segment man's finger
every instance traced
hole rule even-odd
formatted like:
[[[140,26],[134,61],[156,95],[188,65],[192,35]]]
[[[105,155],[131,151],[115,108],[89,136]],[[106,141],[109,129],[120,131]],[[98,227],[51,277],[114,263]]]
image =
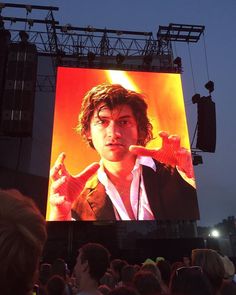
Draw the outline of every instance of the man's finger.
[[[135,145],[131,145],[129,148],[129,151],[136,155],[141,156],[147,156],[154,157],[157,151],[157,149],[149,149],[142,146]]]
[[[64,164],[64,161],[66,157],[66,155],[63,151],[61,154],[60,153],[56,160],[55,165],[56,166],[61,165],[59,164]]]
[[[163,147],[167,146],[169,141],[168,142],[169,135],[170,134],[164,131],[161,131],[157,134],[161,137],[162,141],[162,147]]]
[[[52,194],[54,195],[50,195],[50,203],[52,206],[56,206],[61,205],[65,202],[65,197],[63,196],[58,195],[60,194]]]
[[[185,172],[185,173],[189,178],[193,178],[194,176],[194,174],[192,162],[192,157],[190,152],[186,149],[182,148],[177,154],[178,160],[178,167],[181,171]]]
[[[64,162],[66,156],[64,152],[58,156],[58,157],[54,165],[50,170],[50,176],[53,181],[59,180],[58,179],[62,176],[60,175],[64,175],[68,176],[68,173],[65,167]]]
[[[180,137],[177,135],[170,135],[168,138],[168,142],[169,146],[171,146],[174,151],[178,151],[181,148],[180,143]]]
[[[165,131],[161,131],[157,133],[159,134],[158,135],[162,138],[168,137],[167,138],[169,137],[169,133],[168,133]]]
[[[50,170],[50,177],[53,181],[57,181],[56,180],[61,177],[60,176],[59,172],[61,168],[61,164],[57,165],[58,166],[54,165]]]
[[[51,192],[56,193],[60,190],[62,190],[63,186],[62,188],[63,185],[66,181],[66,177],[64,176],[55,181],[51,184]]]
[[[80,182],[81,185],[84,185],[91,176],[97,171],[100,166],[100,164],[98,163],[93,163],[87,167],[81,172],[78,175],[74,176],[75,179]]]

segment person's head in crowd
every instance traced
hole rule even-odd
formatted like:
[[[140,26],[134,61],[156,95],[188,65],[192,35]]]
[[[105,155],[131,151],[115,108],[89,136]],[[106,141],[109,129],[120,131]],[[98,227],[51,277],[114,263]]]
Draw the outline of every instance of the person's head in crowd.
[[[220,295],[235,295],[236,293],[236,283],[233,281],[232,281],[226,280],[228,281],[224,281],[222,286],[220,290]]]
[[[185,254],[184,256],[183,254],[182,261],[184,265],[184,266],[188,267],[191,266],[191,260],[189,256],[190,255]]]
[[[222,284],[225,272],[223,263],[219,255],[215,250],[209,249],[195,249],[193,250],[192,251],[192,265],[195,266],[200,266],[202,269],[204,274],[206,275],[210,282],[212,287],[213,293],[216,294],[220,288]]]
[[[51,276],[47,283],[46,287],[47,293],[47,295],[65,295],[65,291],[66,283],[62,276],[60,275],[54,275],[52,276]]]
[[[81,291],[92,291],[96,290],[98,286],[101,279],[105,273],[109,265],[109,261],[110,255],[108,250],[103,246],[99,244],[95,243],[87,243],[80,248],[76,263],[74,270],[77,285]]]
[[[42,253],[43,247],[47,237],[45,220],[33,201],[29,198],[22,195],[19,191],[13,190],[0,190],[0,261],[1,265],[0,272],[0,294],[9,295],[27,295],[31,293],[35,282],[38,271],[40,258]]]
[[[129,265],[126,265],[122,268],[121,273],[121,280],[123,284],[124,285],[128,286],[132,286],[133,284],[133,279],[136,272],[134,267],[135,266],[127,264]]]
[[[45,286],[47,282],[50,277],[51,273],[51,266],[52,268],[51,264],[47,263],[43,263],[40,265],[39,274],[39,283],[44,286]]]
[[[138,272],[141,268],[141,266],[137,264],[134,264],[135,273],[136,272]]]
[[[106,271],[102,278],[100,280],[100,284],[104,285],[108,285],[107,286],[112,289],[115,287],[116,283],[117,283],[115,278],[112,272]]]
[[[172,263],[171,266],[171,274],[175,272],[176,270],[177,269],[185,266],[183,262],[181,261],[176,261]]]
[[[141,269],[139,270],[144,271],[149,271],[153,273],[156,277],[158,280],[160,284],[162,280],[160,271],[157,265],[155,264],[157,263],[144,263],[141,267]]]
[[[224,267],[224,278],[225,280],[229,280],[229,281],[233,280],[233,278],[235,274],[235,268],[234,263],[230,260],[228,256],[224,255],[218,251],[219,256],[223,263]]]
[[[51,275],[51,264],[47,263],[43,263],[40,265],[39,272],[38,282],[39,288],[39,294],[42,295],[46,295],[47,293],[46,289],[46,285]]]
[[[134,286],[137,290],[140,295],[154,295],[161,294],[162,290],[159,282],[155,275],[152,272],[148,271],[143,271],[141,270],[135,274],[133,284],[134,282]]]
[[[67,264],[66,264],[64,259],[62,258],[58,258],[52,263],[51,272],[51,276],[55,275],[59,275],[65,280],[66,280],[67,270]]]
[[[201,268],[202,267],[197,266],[187,267],[184,266],[177,269],[172,273],[170,284],[170,293],[173,295],[212,295],[212,291],[210,283],[207,278],[204,274]]]
[[[98,291],[103,295],[108,295],[108,294],[111,290],[111,288],[107,285],[103,284],[98,287]]]
[[[166,260],[160,260],[156,263],[157,265],[159,270],[160,270],[163,283],[167,284],[165,285],[168,286],[169,284],[171,273],[171,264]]]
[[[112,290],[107,294],[109,295],[139,295],[136,289],[132,287],[128,286],[119,286],[121,287],[117,287]]]
[[[121,271],[124,266],[128,264],[125,260],[119,259],[113,259],[110,264],[111,269],[115,277],[117,282],[119,282],[121,279]]]
[[[50,277],[57,275],[61,276],[64,280],[66,284],[65,289],[65,295],[71,294],[70,293],[70,291],[71,287],[69,283],[70,278],[69,276],[69,272],[67,264],[63,258],[56,258],[52,264]]]

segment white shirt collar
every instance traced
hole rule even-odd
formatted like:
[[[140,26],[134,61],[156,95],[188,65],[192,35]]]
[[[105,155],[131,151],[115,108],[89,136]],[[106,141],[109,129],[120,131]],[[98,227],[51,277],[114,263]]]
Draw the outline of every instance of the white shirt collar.
[[[135,165],[133,170],[137,169],[139,166],[140,165],[146,166],[152,168],[156,173],[156,166],[154,161],[151,157],[143,156],[138,156],[136,160]]]
[[[138,213],[140,220],[153,219],[153,215],[149,206],[143,182],[143,178],[141,176],[141,182],[137,187],[137,182],[139,182],[139,177],[141,169],[141,165],[149,167],[155,171],[156,171],[156,166],[154,160],[150,157],[138,156],[135,163],[132,173],[134,176],[131,186],[131,205],[134,211],[137,212],[137,201],[139,196],[135,192],[140,184],[142,197],[142,204],[140,204],[141,209],[140,214]],[[101,165],[97,173],[99,181],[105,186],[106,192],[111,200],[115,209],[116,220],[122,219],[120,220],[128,220],[130,219],[127,213],[123,203],[116,188],[108,178],[105,172],[101,161],[100,160]],[[135,217],[137,215],[134,213]]]
[[[152,169],[156,172],[156,166],[154,161],[151,157],[145,156],[137,156],[135,164],[133,170],[130,172],[132,173],[139,168],[140,165],[146,166]],[[98,178],[105,186],[109,184],[108,179],[103,167],[102,160],[100,160],[100,168],[98,170]],[[103,181],[101,181],[101,177],[103,180]],[[104,181],[105,179],[106,180],[105,184]]]

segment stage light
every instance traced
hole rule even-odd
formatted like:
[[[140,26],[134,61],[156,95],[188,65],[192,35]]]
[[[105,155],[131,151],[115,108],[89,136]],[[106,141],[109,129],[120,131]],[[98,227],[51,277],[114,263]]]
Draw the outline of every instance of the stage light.
[[[201,164],[203,164],[203,161],[202,156],[196,154],[194,155],[193,156],[193,165],[195,166]]]
[[[210,233],[209,236],[212,237],[216,238],[220,237],[220,233],[217,229],[213,229]]]
[[[212,93],[214,90],[214,82],[212,81],[208,81],[205,85],[205,88],[210,92],[208,93]]]
[[[192,96],[192,102],[193,104],[198,103],[200,102],[201,98],[200,94],[198,93],[196,93],[196,94]]]
[[[118,53],[116,57],[116,61],[118,65],[120,65],[124,62],[125,58],[125,56],[123,54],[119,53]]]
[[[177,64],[177,68],[180,69],[182,68],[182,59],[180,57],[176,57],[173,62],[176,66]]]
[[[32,12],[32,6],[31,5],[27,5],[25,6],[27,13]]]
[[[27,21],[30,28],[34,25],[34,21],[31,19],[30,19]]]
[[[95,53],[94,53],[90,51],[89,51],[87,55],[88,62],[91,63],[93,62],[96,56]]]
[[[28,32],[27,34],[26,32],[22,30],[22,31],[19,32],[19,35],[22,42],[27,42],[29,38]]]
[[[148,54],[150,55],[145,55],[143,58],[143,63],[148,66],[150,66],[152,62],[152,58],[153,60],[152,55]]]

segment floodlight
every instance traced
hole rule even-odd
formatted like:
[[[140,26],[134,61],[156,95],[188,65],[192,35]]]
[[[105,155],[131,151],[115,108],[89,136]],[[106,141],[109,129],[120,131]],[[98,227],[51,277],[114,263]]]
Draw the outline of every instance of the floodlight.
[[[22,30],[22,31],[19,32],[19,35],[22,42],[27,42],[29,38],[29,36],[27,32]]]
[[[93,62],[96,56],[95,53],[94,53],[90,51],[89,51],[87,55],[87,58],[89,63]]]
[[[214,229],[210,232],[209,236],[216,238],[218,238],[220,236],[220,232],[216,229]]]
[[[196,94],[192,96],[192,102],[193,104],[198,103],[200,102],[201,98],[200,94],[198,93],[196,93]]]
[[[119,53],[116,55],[116,61],[118,65],[120,65],[124,62],[125,58],[125,56],[123,54]]]
[[[199,164],[203,164],[203,161],[202,156],[196,154],[194,155],[193,156],[193,165],[195,166]]]
[[[150,66],[152,62],[152,58],[153,60],[152,55],[148,54],[150,55],[145,55],[143,58],[143,63],[148,66]]]
[[[180,57],[176,57],[173,62],[176,66],[177,65],[178,68],[182,68],[182,59]]]
[[[205,84],[205,88],[210,92],[208,93],[212,93],[214,90],[214,82],[210,80],[211,81],[209,81]]]

